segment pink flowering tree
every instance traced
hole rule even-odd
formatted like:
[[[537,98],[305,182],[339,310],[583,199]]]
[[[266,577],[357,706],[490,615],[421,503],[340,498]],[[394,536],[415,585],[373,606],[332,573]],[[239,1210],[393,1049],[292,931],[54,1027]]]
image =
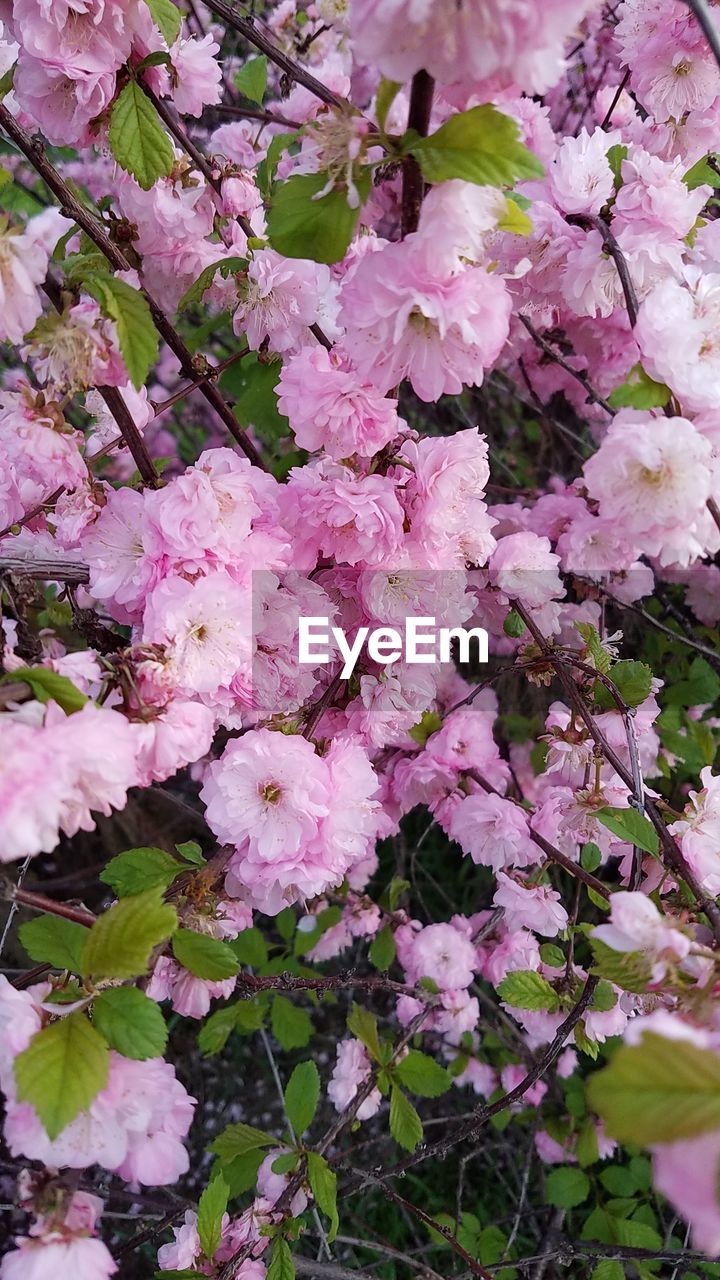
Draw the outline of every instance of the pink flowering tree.
[[[0,1279],[349,1280],[351,1276],[619,1280],[720,1275],[720,246],[720,10],[706,0],[266,0],[0,0],[0,952]]]

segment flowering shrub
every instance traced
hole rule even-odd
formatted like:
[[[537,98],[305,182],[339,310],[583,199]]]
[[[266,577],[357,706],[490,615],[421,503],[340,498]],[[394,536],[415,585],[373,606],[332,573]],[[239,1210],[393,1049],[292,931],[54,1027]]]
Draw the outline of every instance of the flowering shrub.
[[[3,0],[0,36],[0,856],[5,917],[0,929],[0,1087],[4,1099],[0,1280],[211,1277],[215,1280],[437,1276],[606,1279],[720,1275],[720,771],[720,504],[720,20],[706,0],[435,0],[284,0],[251,7],[219,0]],[[445,649],[399,647],[409,622],[443,629]],[[324,624],[325,653],[304,650],[308,622]]]

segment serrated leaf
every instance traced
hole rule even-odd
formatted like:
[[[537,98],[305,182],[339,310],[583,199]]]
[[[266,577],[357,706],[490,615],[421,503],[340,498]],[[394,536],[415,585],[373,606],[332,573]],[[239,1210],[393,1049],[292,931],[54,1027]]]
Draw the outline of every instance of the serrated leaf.
[[[697,657],[690,663],[686,678],[669,685],[663,692],[664,703],[669,706],[677,705],[683,708],[714,703],[720,694],[720,677],[703,657]],[[14,677],[18,674],[13,672]]]
[[[596,811],[596,816],[601,823],[617,837],[634,845],[657,857],[659,845],[658,835],[648,818],[631,807],[626,808],[610,806]]]
[[[45,962],[57,968],[77,973],[81,971],[83,951],[88,935],[88,929],[78,923],[57,916],[45,915],[27,922],[20,927],[19,934],[20,940],[31,959],[37,962]]]
[[[180,34],[181,26],[181,14],[172,0],[145,0],[153,21],[160,31],[167,44],[172,45]]]
[[[666,384],[657,382],[648,375],[640,363],[636,363],[631,369],[624,382],[610,393],[607,401],[613,409],[630,408],[641,410],[648,410],[655,407],[663,407],[669,403],[671,396],[670,388]]]
[[[227,1208],[229,1188],[221,1172],[217,1172],[203,1192],[198,1203],[197,1220],[198,1235],[203,1252],[208,1260],[212,1260],[220,1244],[222,1229],[222,1219]]]
[[[272,1172],[283,1175],[294,1171],[301,1157],[299,1151],[291,1151],[278,1156],[271,1164]]]
[[[112,105],[108,142],[112,155],[120,166],[134,177],[143,190],[150,190],[158,179],[170,175],[174,162],[174,154],[170,139],[163,127],[156,110],[135,80],[130,80]]]
[[[261,55],[250,59],[242,66],[236,74],[234,80],[235,86],[244,97],[261,106],[267,86],[268,72],[268,62],[266,57]]]
[[[717,170],[710,165],[709,160],[718,161],[717,153],[712,153],[702,157],[683,175],[683,181],[690,191],[696,190],[700,185],[708,185],[713,188],[717,188],[720,182]]]
[[[628,1167],[612,1166],[600,1172],[600,1180],[604,1188],[613,1196],[627,1196],[632,1197],[638,1189],[635,1178]]]
[[[166,889],[181,872],[183,868],[176,858],[162,849],[151,847],[141,847],[125,851],[113,857],[100,874],[100,880],[111,887],[116,896],[121,897],[133,896],[157,888]]]
[[[410,737],[420,746],[424,746],[432,735],[441,729],[442,725],[442,719],[439,713],[434,710],[426,710],[419,721],[408,731]]]
[[[602,979],[595,989],[591,1003],[589,1007],[591,1011],[602,1012],[606,1012],[614,1008],[617,1002],[617,998],[612,985],[608,980]]]
[[[76,1012],[60,1019],[36,1034],[27,1048],[15,1058],[14,1069],[18,1100],[30,1103],[34,1108],[51,1140],[55,1139],[80,1112],[87,1109],[107,1082],[109,1067],[109,1047],[82,1012]]]
[[[175,849],[182,859],[194,866],[201,867],[206,865],[206,860],[202,852],[200,845],[195,841],[186,841],[175,845]]]
[[[576,622],[574,626],[583,639],[593,661],[595,668],[600,674],[608,675],[612,664],[611,656],[603,647],[597,630],[592,623]]]
[[[314,1062],[307,1061],[297,1065],[292,1072],[284,1093],[285,1107],[288,1118],[299,1138],[310,1126],[315,1115],[320,1095],[320,1075]]]
[[[343,259],[351,241],[360,215],[360,208],[350,208],[346,189],[333,189],[327,194],[315,199],[327,184],[328,176],[323,172],[311,174],[296,174],[274,186],[266,222],[268,239],[275,250],[287,257],[307,259],[330,265]],[[365,170],[356,180],[361,205],[370,193],[370,173]]]
[[[115,323],[117,332],[120,351],[131,381],[136,389],[141,389],[158,356],[158,336],[147,301],[139,291],[129,284],[109,274],[98,274],[85,277],[82,286],[99,304],[104,314]]]
[[[422,1052],[410,1049],[407,1054],[395,1067],[395,1075],[407,1089],[423,1097],[439,1097],[450,1089],[452,1082],[449,1072],[432,1058]]]
[[[250,1151],[261,1149],[271,1145],[277,1145],[277,1138],[266,1131],[241,1123],[236,1123],[230,1125],[214,1139],[210,1147],[211,1151],[217,1155],[222,1164],[229,1163]]]
[[[135,987],[117,987],[107,989],[98,995],[92,1005],[93,1024],[104,1037],[110,1046],[125,1057],[136,1060],[145,1060],[162,1056],[167,1043],[167,1027],[161,1011],[156,1003]]]
[[[614,178],[614,182],[616,193],[623,184],[622,173],[622,163],[627,158],[628,152],[628,147],[623,144],[615,144],[607,150],[606,157]]]
[[[636,707],[646,700],[652,689],[652,671],[645,663],[634,660],[623,660],[615,663],[610,672],[610,677],[617,688],[619,695],[628,706]],[[611,692],[600,681],[594,687],[594,699],[602,710],[613,710],[617,708],[617,704]]]
[[[396,947],[394,933],[390,925],[385,925],[375,937],[369,949],[369,959],[373,966],[381,972],[387,971],[394,961],[396,954]]]
[[[542,943],[539,949],[542,962],[552,968],[563,968],[565,964],[565,955],[562,949],[555,944],[549,943]]]
[[[273,1241],[271,1258],[266,1275],[266,1280],[295,1280],[295,1268],[291,1251],[287,1242],[283,1237],[279,1236]]]
[[[497,990],[502,1000],[512,1007],[533,1010],[547,1010],[553,1012],[559,1007],[558,996],[548,981],[533,970],[519,970],[508,974],[499,984]]]
[[[330,1231],[328,1237],[330,1244],[334,1240],[337,1234],[339,1223],[337,1208],[337,1175],[332,1171],[323,1157],[315,1152],[310,1151],[307,1156],[308,1173],[311,1190],[318,1206],[330,1220]]]
[[[575,1153],[581,1167],[585,1167],[596,1162],[599,1158],[599,1146],[596,1126],[590,1118],[583,1123],[578,1135],[575,1147]]]
[[[163,902],[159,889],[153,889],[141,894],[122,899],[97,919],[89,932],[84,949],[82,975],[97,979],[105,977],[129,978],[144,975],[148,972],[151,952],[171,936],[177,925],[177,916],[174,908]]]
[[[671,1142],[697,1136],[709,1130],[720,1128],[720,1055],[685,1041],[668,1039],[647,1031],[638,1045],[623,1045],[616,1053],[609,1065],[590,1078],[587,1086],[590,1105],[602,1119],[607,1133],[618,1141],[646,1145]]]
[[[257,1172],[266,1155],[265,1149],[255,1148],[244,1153],[223,1164],[218,1161],[229,1189],[231,1200],[256,1186]]]
[[[29,685],[36,700],[44,704],[51,700],[55,701],[67,715],[80,711],[90,700],[67,678],[45,667],[18,667],[3,677],[0,683],[10,681],[14,682],[21,681]]]
[[[621,1263],[611,1259],[602,1259],[594,1268],[591,1275],[591,1280],[624,1280],[626,1273]]]
[[[206,934],[202,934],[186,928],[179,928],[173,937],[172,948],[175,959],[194,976],[208,981],[221,981],[235,976],[239,971],[240,966],[236,955],[228,944]]]
[[[229,944],[241,964],[257,968],[265,964],[268,958],[268,947],[258,927],[252,927],[243,931]]]
[[[602,862],[602,853],[598,846],[593,842],[586,842],[581,849],[580,860],[582,868],[591,873],[595,872],[600,866]]]
[[[549,1204],[557,1208],[568,1209],[575,1207],[585,1201],[590,1191],[590,1179],[580,1168],[567,1166],[553,1169],[547,1176],[545,1180],[545,1197]]]
[[[198,1033],[198,1045],[202,1054],[206,1056],[211,1056],[219,1052],[225,1045],[236,1024],[236,1013],[234,1004],[217,1010],[209,1016]]]
[[[389,110],[403,84],[382,77],[377,90],[375,100],[375,113],[378,126],[380,130],[384,132]]]
[[[283,1049],[287,1050],[306,1047],[312,1035],[312,1022],[306,1011],[294,1005],[284,997],[276,995],[272,1002],[271,1017],[272,1032],[276,1039]]]
[[[380,1062],[382,1055],[376,1017],[367,1010],[353,1002],[351,1012],[347,1019],[347,1030],[364,1045],[370,1055],[375,1061]]]
[[[397,1143],[409,1152],[413,1152],[423,1137],[423,1126],[417,1111],[400,1088],[392,1084],[390,1098],[390,1113],[389,1118],[391,1134]]]
[[[415,157],[425,178],[433,184],[457,178],[483,185],[513,186],[518,180],[543,177],[543,165],[520,140],[518,124],[489,103],[451,116],[439,129],[425,138],[411,137],[404,145],[404,149]]]

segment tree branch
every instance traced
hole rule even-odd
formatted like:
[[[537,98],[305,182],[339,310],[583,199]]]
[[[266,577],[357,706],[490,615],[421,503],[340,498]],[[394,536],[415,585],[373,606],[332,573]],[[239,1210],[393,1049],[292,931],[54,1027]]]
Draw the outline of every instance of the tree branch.
[[[401,233],[403,238],[417,229],[425,185],[421,169],[414,157],[408,155],[403,163],[401,207]],[[432,106],[434,87],[434,79],[422,69],[413,76],[408,117],[408,129],[414,130],[421,136],[427,136]]]

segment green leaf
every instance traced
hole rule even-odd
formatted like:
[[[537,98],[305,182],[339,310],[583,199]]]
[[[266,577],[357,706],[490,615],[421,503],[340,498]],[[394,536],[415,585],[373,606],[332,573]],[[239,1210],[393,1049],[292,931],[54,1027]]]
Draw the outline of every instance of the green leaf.
[[[185,968],[196,977],[212,981],[220,981],[236,976],[240,967],[239,962],[234,952],[228,944],[206,934],[201,934],[187,928],[179,928],[173,937],[172,948],[175,959]]]
[[[151,847],[140,847],[135,849],[125,851],[115,856],[111,860],[100,874],[100,880],[111,887],[116,896],[121,897],[133,896],[151,889],[159,888],[165,890],[183,869],[177,859],[163,849]]]
[[[628,1167],[612,1166],[600,1172],[600,1180],[603,1186],[612,1196],[632,1197],[638,1189],[635,1178]]]
[[[545,1197],[548,1203],[557,1208],[568,1209],[575,1207],[585,1201],[590,1191],[590,1179],[580,1168],[567,1166],[553,1169],[547,1176],[545,1180]]]
[[[83,958],[82,975],[97,979],[105,977],[130,978],[148,973],[151,952],[169,938],[177,926],[177,916],[174,908],[163,902],[160,891],[153,889],[138,895],[122,899],[97,919],[90,930],[86,941]]]
[[[285,1153],[277,1157],[272,1163],[271,1167],[273,1172],[283,1175],[294,1171],[296,1168],[301,1157],[297,1150],[293,1150]]]
[[[686,678],[669,685],[663,692],[664,701],[667,706],[678,705],[684,708],[714,703],[720,694],[720,677],[703,657],[698,657],[693,660],[689,667]],[[12,672],[13,678],[17,678],[17,672]]]
[[[278,411],[278,398],[276,390],[282,367],[280,362],[260,360],[257,355],[252,354],[235,363],[221,377],[219,386],[234,398],[233,412],[242,426],[252,426],[264,442],[274,447],[279,441],[288,436],[290,431],[288,419]]]
[[[318,1070],[314,1062],[306,1061],[295,1066],[284,1093],[285,1107],[290,1122],[299,1138],[309,1128],[315,1115],[320,1095],[320,1078]]]
[[[353,1002],[351,1013],[347,1019],[347,1030],[364,1045],[370,1055],[376,1062],[380,1062],[382,1055],[376,1017],[372,1013]]]
[[[124,986],[106,989],[94,1000],[92,1008],[93,1023],[111,1047],[125,1057],[136,1060],[145,1060],[162,1056],[167,1043],[167,1027],[161,1011],[156,1003],[135,987]]]
[[[137,390],[142,388],[149,372],[158,357],[158,334],[154,324],[148,303],[140,291],[124,281],[109,274],[87,276],[83,282],[83,287],[99,304],[104,314],[115,322],[121,354],[131,381]]]
[[[509,232],[516,235],[525,236],[532,234],[534,228],[531,220],[519,205],[512,194],[507,197],[505,212],[498,223],[498,230]]]
[[[55,1139],[80,1112],[87,1109],[99,1092],[107,1083],[109,1067],[109,1048],[82,1012],[76,1012],[58,1020],[36,1034],[27,1048],[15,1058],[14,1069],[18,1100],[29,1102],[34,1108],[51,1140]]]
[[[19,667],[1,678],[0,683],[11,681],[14,682],[21,681],[29,685],[36,700],[44,704],[48,703],[52,698],[68,716],[82,709],[90,701],[67,677],[60,675],[46,667],[38,667]]]
[[[607,401],[614,410],[627,407],[645,411],[655,407],[663,407],[669,403],[671,396],[670,388],[665,384],[654,381],[646,372],[641,363],[636,363],[631,369],[623,383],[612,391]]]
[[[14,77],[17,64],[15,62],[0,78],[0,102],[2,102],[7,95],[12,90],[14,83]]]
[[[393,1084],[391,1088],[390,1103],[390,1131],[396,1142],[406,1150],[412,1153],[423,1138],[423,1126],[417,1111],[400,1088]]]
[[[295,1280],[295,1267],[289,1245],[283,1237],[277,1236],[273,1242],[270,1262],[266,1275],[266,1280]]]
[[[610,672],[610,677],[617,688],[620,696],[627,705],[633,707],[640,705],[650,695],[652,687],[652,671],[645,663],[634,660],[623,660],[615,663]],[[617,710],[617,703],[605,685],[598,681],[594,688],[595,701],[604,710]]]
[[[710,159],[717,161],[717,153],[711,153],[707,156],[702,157],[683,175],[683,181],[691,192],[701,185],[708,185],[713,188],[717,188],[720,183],[720,179],[716,169],[713,169],[709,163]]]
[[[307,1163],[310,1186],[317,1205],[330,1220],[331,1226],[328,1238],[331,1243],[337,1234],[339,1223],[337,1208],[337,1175],[332,1171],[323,1157],[315,1152],[309,1152],[307,1156]]]
[[[520,970],[508,974],[497,987],[498,995],[511,1007],[533,1010],[547,1010],[553,1012],[559,1008],[558,996],[548,981],[539,974],[530,970],[526,971]]]
[[[267,1132],[242,1123],[236,1123],[230,1125],[218,1135],[210,1146],[210,1150],[217,1155],[222,1164],[229,1163],[250,1151],[261,1149],[271,1145],[277,1145],[278,1138]]]
[[[201,867],[206,865],[206,860],[202,852],[200,845],[195,841],[187,841],[176,845],[175,846],[176,851],[184,861],[188,862],[194,866]]]
[[[670,1040],[647,1031],[638,1045],[620,1047],[608,1066],[590,1078],[588,1085],[589,1103],[602,1118],[608,1135],[624,1142],[645,1145],[670,1142],[693,1137],[720,1127],[720,1058],[716,1053],[699,1048],[687,1041]]]
[[[578,1134],[575,1149],[575,1153],[582,1168],[596,1162],[599,1158],[599,1146],[596,1126],[591,1119],[587,1119],[583,1124]]]
[[[583,639],[597,671],[601,674],[608,675],[612,664],[611,656],[603,647],[598,632],[592,623],[575,622],[575,628]]]
[[[266,1154],[264,1149],[255,1148],[244,1153],[221,1165],[224,1178],[229,1188],[231,1200],[256,1186],[257,1172]]]
[[[145,0],[153,21],[160,31],[166,43],[171,46],[180,34],[181,26],[181,14],[172,0]]]
[[[448,1071],[429,1056],[419,1051],[411,1049],[395,1068],[395,1074],[404,1086],[412,1092],[423,1097],[437,1097],[448,1091],[452,1083],[452,1079]]]
[[[261,105],[267,88],[268,70],[268,62],[266,56],[258,56],[248,60],[237,72],[234,80],[235,86],[242,95],[249,100]]]
[[[375,104],[375,114],[379,129],[384,132],[389,110],[403,84],[382,77],[376,93]]]
[[[297,922],[295,912],[291,907],[287,907],[276,917],[275,924],[280,937],[285,941],[290,941],[295,931]]]
[[[360,214],[360,207],[352,209],[348,203],[346,188],[334,189],[322,197],[315,199],[327,184],[327,173],[293,175],[273,188],[270,208],[267,215],[267,236],[273,248],[286,257],[308,259],[321,263],[332,264],[343,259],[352,239]],[[370,172],[365,170],[355,181],[363,203],[370,193]]]
[[[516,122],[488,103],[451,116],[437,131],[425,138],[411,137],[403,148],[415,157],[425,178],[432,183],[458,178],[483,185],[512,186],[520,179],[541,178],[544,172],[542,164],[519,139],[519,130]]]
[[[380,971],[387,971],[394,961],[396,954],[396,945],[393,931],[390,925],[385,925],[373,940],[369,950],[369,959],[373,966]]]
[[[606,157],[614,178],[614,182],[616,193],[623,184],[622,175],[622,162],[627,158],[628,152],[628,147],[623,144],[615,144],[607,150]]]
[[[620,839],[630,843],[657,857],[659,845],[658,835],[648,818],[633,808],[606,807],[596,811],[597,818],[604,826]]]
[[[236,1027],[236,1005],[230,1005],[215,1011],[209,1016],[198,1033],[198,1045],[202,1054],[206,1056],[211,1056],[219,1052],[225,1045],[231,1033]]]
[[[561,948],[555,944],[549,943],[543,943],[540,947],[540,957],[544,965],[555,968],[564,968],[566,961],[565,954]]]
[[[256,968],[266,964],[268,957],[268,947],[258,927],[252,927],[243,931],[229,944],[240,963]]]
[[[112,106],[108,140],[111,153],[121,168],[132,175],[144,190],[150,190],[158,179],[169,175],[174,165],[174,153],[170,140],[162,125],[156,110],[136,81],[130,80],[120,93]]]
[[[593,995],[591,1003],[589,1007],[591,1011],[606,1012],[614,1008],[617,1002],[617,998],[612,985],[609,981],[603,979],[598,984]]]
[[[503,622],[503,630],[505,634],[512,638],[521,638],[525,631],[525,624],[520,614],[515,610],[510,610]]]
[[[602,863],[602,853],[598,846],[593,842],[586,842],[581,849],[580,860],[582,868],[591,873],[595,872]]]
[[[591,1275],[591,1280],[624,1280],[625,1274],[625,1270],[620,1262],[610,1259],[602,1259],[594,1268]]]
[[[229,1188],[222,1174],[217,1172],[203,1192],[198,1203],[197,1228],[200,1244],[207,1259],[212,1260],[220,1244],[222,1227],[222,1219],[227,1207],[229,1195]]]
[[[19,931],[20,941],[32,960],[48,963],[57,968],[77,973],[81,972],[83,951],[88,935],[88,929],[78,923],[56,916],[47,915],[38,917],[22,925]]]
[[[284,997],[276,996],[273,1000],[271,1014],[271,1023],[273,1034],[283,1049],[287,1050],[306,1047],[312,1035],[312,1023],[307,1011],[297,1007]]]
[[[442,725],[442,719],[439,713],[434,710],[427,710],[423,714],[420,720],[408,731],[411,738],[420,746],[424,746],[432,735],[441,729]]]

